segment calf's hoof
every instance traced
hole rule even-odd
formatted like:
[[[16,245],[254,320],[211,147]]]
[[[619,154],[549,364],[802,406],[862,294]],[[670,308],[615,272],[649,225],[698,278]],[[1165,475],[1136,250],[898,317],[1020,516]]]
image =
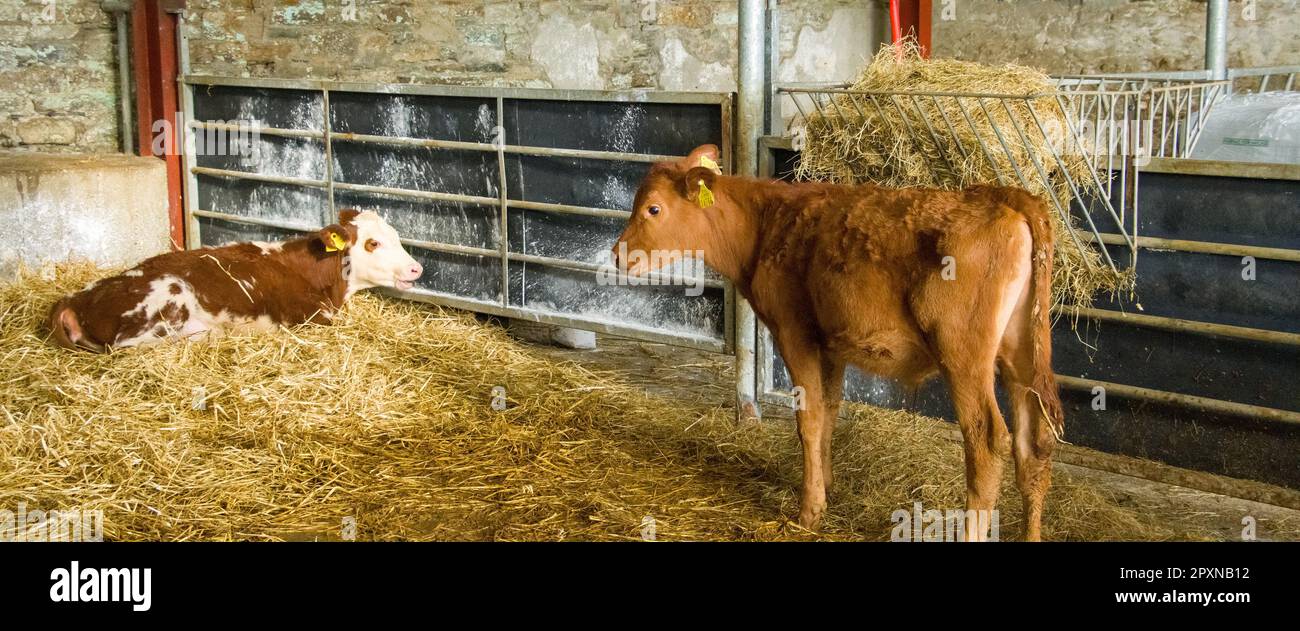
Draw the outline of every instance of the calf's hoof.
[[[820,523],[824,507],[805,507],[801,509],[798,522],[801,527],[810,530],[816,530]]]

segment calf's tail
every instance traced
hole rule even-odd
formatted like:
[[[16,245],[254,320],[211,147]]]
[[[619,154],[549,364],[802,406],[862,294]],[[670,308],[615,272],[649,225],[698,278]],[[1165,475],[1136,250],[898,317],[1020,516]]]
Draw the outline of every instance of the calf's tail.
[[[1033,242],[1031,288],[1033,298],[1031,339],[1033,348],[1033,373],[1032,388],[1037,397],[1042,411],[1056,437],[1060,439],[1064,433],[1064,415],[1051,362],[1051,292],[1053,257],[1053,235],[1048,207],[1043,200],[1024,191],[1016,191],[1015,199],[1009,205],[1019,211],[1027,220]]]
[[[64,298],[54,305],[51,310],[48,322],[51,340],[59,346],[72,350],[84,349],[94,352],[106,352],[105,347],[86,336],[75,312],[68,303],[68,299]]]

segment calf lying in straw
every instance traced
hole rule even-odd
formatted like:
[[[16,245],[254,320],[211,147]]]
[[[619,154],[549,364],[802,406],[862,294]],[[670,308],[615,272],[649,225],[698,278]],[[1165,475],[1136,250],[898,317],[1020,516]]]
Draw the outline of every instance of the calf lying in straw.
[[[158,255],[121,274],[96,282],[56,303],[48,321],[53,342],[66,348],[99,352],[234,329],[263,330],[306,322],[326,323],[354,292],[376,286],[410,289],[424,270],[403,248],[396,231],[377,214],[348,209],[340,212],[340,222],[321,229],[317,234],[282,242],[247,242]]]
[[[1050,459],[1063,416],[1051,365],[1049,308],[1053,238],[1043,202],[1018,188],[976,187],[961,191],[799,183],[722,176],[716,167],[717,148],[706,144],[679,163],[656,163],[638,190],[629,222],[613,252],[639,252],[630,275],[648,272],[657,251],[703,251],[706,263],[730,279],[770,330],[796,386],[804,392],[796,420],[805,455],[800,524],[813,529],[821,518],[831,480],[831,430],[840,405],[845,367],[848,362],[914,388],[938,372],[946,377],[964,438],[968,511],[992,511],[999,491],[1004,453],[1013,450],[1027,517],[1027,539],[1038,539],[1044,498],[1050,483]],[[993,392],[997,369],[1014,408],[1014,441],[1009,435]],[[966,540],[986,538],[988,520],[967,519]]]

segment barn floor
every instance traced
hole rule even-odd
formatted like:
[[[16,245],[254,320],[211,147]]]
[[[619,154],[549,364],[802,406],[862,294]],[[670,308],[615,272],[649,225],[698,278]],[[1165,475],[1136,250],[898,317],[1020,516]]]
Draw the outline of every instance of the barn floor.
[[[111,540],[306,540],[351,538],[385,540],[642,540],[652,529],[657,540],[890,540],[895,512],[919,502],[927,509],[960,510],[964,487],[961,449],[949,424],[906,412],[850,405],[835,431],[835,486],[820,530],[810,533],[787,520],[798,512],[800,457],[792,422],[769,410],[769,422],[736,425],[730,406],[730,363],[725,357],[608,337],[598,351],[578,352],[521,343],[467,313],[367,294],[356,296],[332,326],[305,325],[271,334],[221,337],[99,354],[71,353],[46,342],[43,319],[56,298],[106,273],[88,265],[64,265],[0,286],[0,506],[103,510],[105,537]],[[1050,540],[1235,540],[1243,513],[1256,517],[1260,539],[1300,539],[1296,513],[1061,464],[1044,513],[1044,536]],[[1002,539],[1019,539],[1024,525],[1009,471],[999,506]]]
[[[1091,461],[1132,460],[1075,446],[1067,446],[1054,467],[1074,479],[1088,482],[1109,490],[1117,504],[1148,514],[1161,515],[1165,525],[1174,532],[1193,533],[1219,540],[1238,540],[1241,535],[1244,516],[1253,516],[1257,523],[1257,537],[1261,540],[1300,541],[1300,511],[1270,504],[1059,461],[1075,455]],[[584,351],[540,345],[533,346],[540,353],[554,358],[578,362],[590,368],[609,371],[657,396],[705,405],[730,405],[734,368],[731,357],[669,345],[645,342],[603,334],[598,336],[598,349]],[[793,414],[779,406],[768,404],[764,408],[765,422],[793,424]],[[1176,480],[1185,471],[1157,463],[1143,462],[1148,470],[1161,470]],[[953,427],[936,438],[958,442],[960,433]],[[1196,473],[1197,479],[1212,478],[1229,487],[1235,482],[1227,478]],[[1004,492],[1002,502],[1017,501],[1015,497]]]

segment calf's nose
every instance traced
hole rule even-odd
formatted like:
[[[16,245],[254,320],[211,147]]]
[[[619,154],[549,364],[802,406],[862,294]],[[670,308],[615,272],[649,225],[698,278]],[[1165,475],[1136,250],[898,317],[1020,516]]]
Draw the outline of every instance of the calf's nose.
[[[414,278],[418,278],[422,275],[423,269],[421,265],[417,262],[413,262],[408,271],[412,276]]]

